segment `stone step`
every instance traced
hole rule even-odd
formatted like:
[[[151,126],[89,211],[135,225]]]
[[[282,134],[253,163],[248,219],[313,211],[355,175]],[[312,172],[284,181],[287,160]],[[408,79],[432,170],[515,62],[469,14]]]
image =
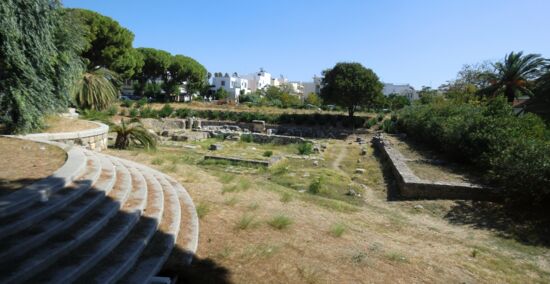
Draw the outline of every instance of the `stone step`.
[[[49,282],[50,283],[63,283],[72,282],[78,277],[90,269],[112,251],[130,232],[138,222],[147,202],[147,184],[142,174],[136,168],[129,168],[132,178],[132,190],[128,199],[121,209],[106,226],[99,231],[93,238],[83,243],[68,255],[60,259],[53,265],[34,277],[30,282],[37,283]],[[119,164],[125,166],[121,161]]]
[[[56,171],[50,176],[34,183],[26,187],[4,196],[0,200],[0,218],[4,218],[21,212],[42,199],[44,195],[49,196],[55,194],[58,190],[67,186],[78,177],[82,175],[86,165],[86,158],[83,151],[80,147],[73,147],[63,144],[46,141],[40,141],[40,143],[52,144],[64,149],[67,153],[67,159],[63,166]]]
[[[109,194],[109,198],[104,198],[98,206],[91,212],[86,215],[79,221],[68,229],[63,233],[51,238],[46,244],[39,248],[29,252],[9,262],[4,265],[0,266],[0,283],[19,283],[25,281],[54,263],[60,258],[65,255],[72,252],[72,250],[91,238],[107,224],[116,215],[120,208],[126,201],[132,188],[132,181],[129,170],[117,161],[110,159],[115,166],[117,179],[113,188]]]
[[[155,233],[162,217],[164,205],[164,199],[163,188],[156,178],[147,170],[140,169],[147,182],[148,191],[147,206],[144,211],[144,213],[139,222],[129,235],[121,242],[121,244],[92,269],[75,281],[75,283],[115,283],[135,264],[144,248],[149,244],[152,237]]]
[[[145,249],[134,267],[124,276],[120,282],[125,283],[148,283],[152,277],[159,272],[172,251],[180,229],[181,213],[181,209],[177,193],[173,184],[168,181],[163,174],[156,172],[157,178],[161,183],[164,189],[165,208],[160,226],[150,243]]]
[[[55,193],[49,197],[48,201],[35,203],[25,210],[0,219],[0,240],[10,235],[12,235],[46,218],[52,214],[57,212],[71,202],[85,194],[97,180],[101,173],[101,164],[97,156],[91,155],[84,160],[86,167],[83,174],[75,180],[68,186],[59,190],[55,190]]]
[[[18,233],[5,238],[0,244],[0,263],[11,260],[18,256],[22,255],[49,240],[49,238],[70,227],[102,201],[105,196],[110,193],[116,179],[116,174],[113,163],[106,157],[99,156],[102,170],[101,175],[92,188],[81,197],[64,208],[45,219]]]

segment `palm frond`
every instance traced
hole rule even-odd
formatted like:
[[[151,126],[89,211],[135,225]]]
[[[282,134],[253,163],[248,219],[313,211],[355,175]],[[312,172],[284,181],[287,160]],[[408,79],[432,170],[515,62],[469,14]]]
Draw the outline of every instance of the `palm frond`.
[[[104,68],[100,68],[95,70],[84,73],[82,77],[76,85],[74,91],[74,100],[79,107],[83,109],[102,110],[106,108],[118,98],[120,81],[117,74],[114,72]]]

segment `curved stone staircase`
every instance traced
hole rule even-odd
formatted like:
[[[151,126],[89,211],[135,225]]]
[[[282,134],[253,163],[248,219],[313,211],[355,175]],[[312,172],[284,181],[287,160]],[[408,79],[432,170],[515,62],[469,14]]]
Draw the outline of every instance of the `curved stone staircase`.
[[[161,172],[133,162],[83,149],[55,143],[67,151],[67,162],[51,176],[1,198],[0,203],[0,283],[70,283],[111,283],[115,282],[146,283],[159,272],[177,243],[178,248],[184,252],[183,264],[189,264],[197,247],[198,235],[198,220],[192,200],[184,188],[174,180]]]

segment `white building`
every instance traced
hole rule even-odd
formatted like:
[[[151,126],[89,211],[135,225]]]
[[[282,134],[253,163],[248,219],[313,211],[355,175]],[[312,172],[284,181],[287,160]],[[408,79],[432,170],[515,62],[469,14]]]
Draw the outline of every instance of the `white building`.
[[[240,95],[246,94],[250,92],[249,87],[249,82],[247,79],[240,77],[236,72],[232,75],[218,76],[214,76],[212,79],[212,90],[215,91],[219,90],[221,88],[228,92],[230,101],[237,102]]]
[[[382,91],[384,96],[388,96],[392,94],[394,94],[399,96],[403,96],[407,97],[411,101],[419,99],[418,93],[416,91],[413,87],[408,84],[402,84],[400,85],[396,84],[384,83],[384,86]]]
[[[317,77],[319,76],[314,75],[313,80],[312,82],[306,82],[302,83],[303,87],[303,94],[306,96],[310,94],[310,93],[314,93],[318,95],[320,95],[321,88],[322,84],[322,77]]]
[[[248,89],[253,92],[257,90],[265,89],[267,87],[271,85],[272,85],[272,75],[269,73],[264,71],[261,67],[259,72],[243,76],[243,78],[247,79],[248,81]]]

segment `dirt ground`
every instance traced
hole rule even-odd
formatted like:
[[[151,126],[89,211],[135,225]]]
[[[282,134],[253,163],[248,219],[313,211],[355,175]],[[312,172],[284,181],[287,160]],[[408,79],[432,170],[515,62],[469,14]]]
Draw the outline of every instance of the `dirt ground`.
[[[46,125],[45,129],[39,132],[50,133],[71,132],[97,128],[97,125],[88,121],[78,119],[74,119],[56,116],[50,116],[45,119],[45,125]]]
[[[120,151],[108,150],[107,153],[133,160],[155,167],[172,176],[185,186],[194,200],[200,218],[200,237],[197,257],[190,273],[182,273],[184,283],[310,283],[548,283],[550,279],[550,252],[548,245],[537,243],[536,232],[523,229],[528,240],[514,237],[503,226],[511,224],[504,219],[491,219],[498,215],[489,209],[499,207],[495,204],[463,201],[390,201],[395,188],[390,175],[370,145],[358,145],[351,136],[349,141],[332,140],[323,154],[322,166],[345,175],[354,185],[362,187],[360,202],[349,202],[345,199],[329,198],[288,186],[278,181],[277,172],[240,171],[219,166],[201,166],[197,157],[182,149],[162,148],[155,152],[145,152],[140,150]],[[323,190],[329,191],[339,186],[329,183]],[[361,147],[367,147],[367,155],[360,156]],[[356,174],[356,168],[365,168],[365,174]],[[306,171],[310,168],[303,162],[299,167]],[[317,171],[311,167],[312,178]]]
[[[4,137],[0,137],[0,195],[7,194],[48,176],[58,169],[65,163],[66,157],[66,153],[57,147],[45,144],[13,138]]]

